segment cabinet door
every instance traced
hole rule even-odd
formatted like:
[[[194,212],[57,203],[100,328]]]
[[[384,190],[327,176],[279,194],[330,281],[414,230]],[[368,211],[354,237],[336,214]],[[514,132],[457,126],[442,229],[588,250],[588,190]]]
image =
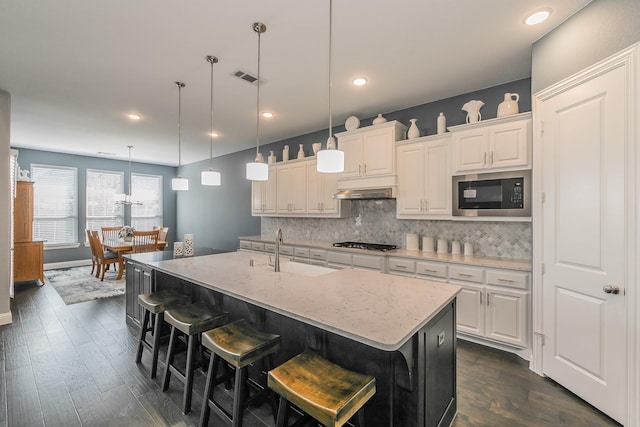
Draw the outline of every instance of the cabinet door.
[[[290,212],[296,214],[302,214],[306,213],[306,201],[307,187],[306,174],[307,170],[306,166],[306,162],[301,162],[293,165],[292,164],[289,182],[290,202],[291,205]]]
[[[421,215],[423,211],[424,201],[424,175],[425,171],[424,156],[424,147],[420,144],[412,144],[410,145],[399,145],[397,148],[398,191],[398,196],[396,202],[396,211],[398,218],[407,215]],[[439,180],[444,179],[441,176]]]
[[[338,144],[338,148],[344,152],[344,170],[340,175],[341,178],[356,177],[360,176],[362,168],[363,137],[360,133],[356,135],[353,135],[340,137]]]
[[[321,190],[319,196],[321,204],[322,213],[326,215],[331,214],[338,214],[340,211],[340,201],[332,197],[337,191],[337,184],[338,174],[332,173],[320,173],[321,185]]]
[[[465,284],[460,292],[457,296],[457,310],[456,314],[457,320],[457,327],[459,331],[476,335],[484,336],[485,332],[485,305],[484,287]]]
[[[18,181],[16,187],[16,196],[14,202],[14,242],[29,242],[33,240],[33,182]]]
[[[487,286],[486,290],[487,308],[487,320],[486,337],[521,347],[527,347],[528,338],[527,333],[527,309],[528,293],[523,291],[514,290]]]
[[[43,242],[39,241],[35,242],[27,242],[15,243],[14,248],[14,253],[13,276],[15,282],[39,279],[44,284],[43,263]]]
[[[252,184],[252,215],[261,215],[264,211],[264,197],[266,182],[262,181],[252,181],[251,186]]]
[[[269,168],[268,181],[263,182],[263,213],[276,213],[276,173],[275,168]]]
[[[312,161],[307,164],[307,213],[314,214],[318,214],[322,212],[322,175],[330,175],[317,172],[317,161]]]
[[[388,175],[394,173],[395,152],[393,128],[386,128],[376,131],[371,131],[364,134],[363,150],[362,154],[363,160],[363,168],[362,172],[365,176],[378,175]]]
[[[279,213],[283,213],[287,214],[290,213],[290,183],[292,172],[291,168],[287,166],[280,166],[276,168],[276,211]]]
[[[468,171],[484,169],[487,165],[487,155],[489,135],[489,131],[486,129],[473,129],[465,131],[455,132],[452,137],[453,159],[453,169],[454,173],[458,173]]]
[[[450,146],[448,138],[447,140],[430,142],[425,144],[424,151],[425,161],[424,184],[424,199],[423,210],[426,215],[451,215],[452,201],[450,162]]]
[[[530,121],[527,120],[493,126],[489,129],[490,151],[490,167],[494,168],[513,167],[526,167],[530,166]]]

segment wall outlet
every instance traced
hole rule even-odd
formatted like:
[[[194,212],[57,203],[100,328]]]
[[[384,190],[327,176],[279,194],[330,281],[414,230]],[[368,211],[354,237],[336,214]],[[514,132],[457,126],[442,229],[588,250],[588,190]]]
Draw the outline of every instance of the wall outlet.
[[[445,341],[445,332],[443,329],[438,335],[438,340],[437,347],[440,347]]]

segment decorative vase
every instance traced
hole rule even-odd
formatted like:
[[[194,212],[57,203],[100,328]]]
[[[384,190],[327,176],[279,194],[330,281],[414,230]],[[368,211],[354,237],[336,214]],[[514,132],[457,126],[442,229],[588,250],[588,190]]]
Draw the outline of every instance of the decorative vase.
[[[177,256],[183,256],[184,252],[184,243],[182,242],[174,242],[174,257]]]
[[[372,124],[378,124],[387,122],[387,120],[386,118],[381,115],[383,114],[378,114],[378,116],[373,120]]]
[[[122,239],[126,242],[131,242],[132,240],[132,236],[126,236]]]
[[[474,123],[478,122],[482,120],[480,109],[484,104],[484,102],[477,100],[471,100],[464,104],[462,108],[463,111],[467,112],[466,123]]]
[[[441,112],[438,117],[437,120],[437,134],[442,134],[446,132],[446,116]]]
[[[499,104],[497,111],[497,117],[502,117],[519,113],[518,100],[519,102],[519,95],[516,93],[505,93],[503,102]]]
[[[305,156],[303,145],[304,144],[299,144],[299,150],[297,154],[297,159],[303,159]]]
[[[419,137],[420,135],[420,131],[416,124],[417,119],[410,119],[411,124],[407,132],[407,139],[414,139]]]
[[[287,145],[285,145],[283,151],[283,161],[288,161],[289,159],[289,146]]]
[[[187,256],[193,256],[194,254],[194,235],[192,234],[185,234],[184,237],[184,255]]]
[[[264,163],[264,158],[262,154],[263,153],[258,152],[255,158],[255,162],[260,163]]]
[[[274,153],[274,151],[270,151],[270,155],[268,157],[268,164],[272,164],[276,163],[276,157]]]
[[[321,143],[317,142],[312,144],[312,148],[313,150],[314,156],[317,155],[318,152],[321,148]]]

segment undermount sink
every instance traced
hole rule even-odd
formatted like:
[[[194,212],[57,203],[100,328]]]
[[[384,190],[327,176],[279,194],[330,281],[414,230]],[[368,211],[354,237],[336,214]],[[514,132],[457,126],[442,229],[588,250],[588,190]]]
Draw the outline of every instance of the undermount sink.
[[[284,272],[309,277],[315,277],[330,273],[337,270],[330,268],[321,266],[302,263],[290,261],[286,261],[282,259],[280,261],[280,272]],[[273,270],[274,266],[270,265],[263,266],[272,270]]]

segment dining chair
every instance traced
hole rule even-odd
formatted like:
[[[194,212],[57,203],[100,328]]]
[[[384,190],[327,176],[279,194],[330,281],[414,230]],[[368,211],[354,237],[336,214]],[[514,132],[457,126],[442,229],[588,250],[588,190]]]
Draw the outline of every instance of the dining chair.
[[[132,252],[135,253],[150,252],[158,250],[158,242],[159,230],[152,230],[150,231],[134,231],[132,241]]]
[[[93,238],[91,230],[87,229],[86,228],[87,239],[91,251],[92,269],[90,274],[93,275],[96,268],[100,269],[100,264],[98,260],[98,256],[96,254],[95,246],[93,243]]]
[[[120,270],[124,268],[123,264],[122,259],[117,253],[110,251],[104,251],[102,244],[100,241],[98,232],[94,230],[95,231],[91,231],[92,239],[92,243],[97,257],[99,268],[96,274],[96,279],[100,274],[100,268],[101,270],[101,281],[104,281],[104,276],[107,269],[109,265],[117,263]]]
[[[102,241],[109,239],[116,240],[120,238],[119,233],[122,228],[121,226],[117,226],[113,227],[101,227],[102,235]]]
[[[153,230],[157,230],[159,231],[158,242],[158,250],[164,250],[166,245],[166,243],[169,227],[160,226],[162,227],[153,226]]]

